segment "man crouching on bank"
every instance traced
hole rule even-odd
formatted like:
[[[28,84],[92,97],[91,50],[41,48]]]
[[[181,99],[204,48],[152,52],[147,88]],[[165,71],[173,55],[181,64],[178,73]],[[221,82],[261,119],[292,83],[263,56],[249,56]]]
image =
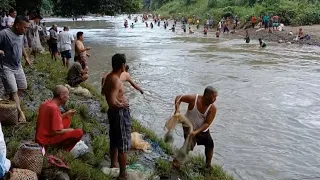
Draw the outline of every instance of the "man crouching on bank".
[[[176,97],[175,102],[175,114],[180,112],[180,106],[181,102],[187,103],[188,107],[187,111],[185,115],[193,124],[194,128],[193,132],[189,135],[196,140],[197,145],[204,145],[205,147],[206,165],[208,168],[211,167],[211,161],[213,156],[214,148],[214,143],[212,138],[210,134],[209,127],[212,123],[215,117],[217,109],[213,103],[215,102],[218,95],[218,91],[214,88],[209,85],[205,90],[203,96],[197,94],[195,95],[180,95]],[[184,133],[185,140],[189,134],[189,127],[183,127]],[[172,164],[176,167],[179,167],[179,162],[175,158]]]

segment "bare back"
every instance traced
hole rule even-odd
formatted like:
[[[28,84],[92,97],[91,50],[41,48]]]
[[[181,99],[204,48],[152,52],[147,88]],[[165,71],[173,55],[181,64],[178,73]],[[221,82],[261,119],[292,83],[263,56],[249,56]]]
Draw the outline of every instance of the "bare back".
[[[114,73],[109,73],[105,78],[105,80],[103,86],[103,93],[106,97],[107,102],[110,108],[116,108],[114,105],[114,101],[124,102],[127,101],[125,97],[124,96],[124,87],[122,82],[118,76]]]

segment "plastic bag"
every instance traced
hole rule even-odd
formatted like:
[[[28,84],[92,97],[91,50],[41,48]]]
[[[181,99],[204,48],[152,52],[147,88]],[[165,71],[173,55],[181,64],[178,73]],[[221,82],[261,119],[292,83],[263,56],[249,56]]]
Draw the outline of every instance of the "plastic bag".
[[[142,151],[150,153],[149,152],[151,151],[148,149],[151,149],[151,145],[147,142],[142,139],[142,134],[137,133],[139,132],[134,132],[132,133],[131,134],[132,148],[140,150],[144,150]]]
[[[75,158],[76,158],[84,154],[88,153],[88,146],[83,142],[85,141],[80,140],[73,148],[70,152],[73,156]]]

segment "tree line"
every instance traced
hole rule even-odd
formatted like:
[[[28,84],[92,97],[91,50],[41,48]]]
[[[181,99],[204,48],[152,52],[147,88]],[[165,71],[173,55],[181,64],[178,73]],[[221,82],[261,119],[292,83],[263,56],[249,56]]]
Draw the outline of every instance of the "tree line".
[[[70,16],[86,15],[87,13],[99,14],[113,15],[121,13],[133,13],[139,11],[142,7],[142,0],[28,0],[28,3],[25,2],[25,0],[0,0],[0,9],[3,9],[7,11],[11,8],[15,8],[19,14],[23,14],[27,11],[33,11],[37,9],[40,10],[52,11],[54,15],[71,17]]]

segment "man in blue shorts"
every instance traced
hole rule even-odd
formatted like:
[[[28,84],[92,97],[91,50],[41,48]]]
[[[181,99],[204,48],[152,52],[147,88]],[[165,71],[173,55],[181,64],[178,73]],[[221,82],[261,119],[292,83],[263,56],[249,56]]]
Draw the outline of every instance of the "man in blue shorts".
[[[22,16],[17,16],[12,27],[0,31],[0,77],[3,83],[5,91],[9,95],[11,100],[15,101],[19,114],[19,122],[26,122],[25,116],[21,109],[20,104],[20,100],[19,95],[23,90],[27,89],[27,83],[25,75],[21,64],[22,54],[26,61],[27,65],[31,65],[31,62],[28,57],[25,51],[23,46],[24,42],[24,35],[26,31],[29,26],[29,21],[26,17]]]
[[[120,168],[120,176],[116,179],[126,179],[126,173],[127,153],[131,146],[131,119],[129,111],[129,104],[127,100],[124,95],[124,87],[122,82],[120,79],[121,74],[125,71],[126,63],[126,58],[124,54],[115,54],[112,58],[112,72],[106,75],[105,81],[103,87],[103,94],[105,95],[108,105],[109,105],[108,116],[110,126],[109,128],[110,146],[111,164],[111,168],[117,167],[117,161],[119,162]]]

